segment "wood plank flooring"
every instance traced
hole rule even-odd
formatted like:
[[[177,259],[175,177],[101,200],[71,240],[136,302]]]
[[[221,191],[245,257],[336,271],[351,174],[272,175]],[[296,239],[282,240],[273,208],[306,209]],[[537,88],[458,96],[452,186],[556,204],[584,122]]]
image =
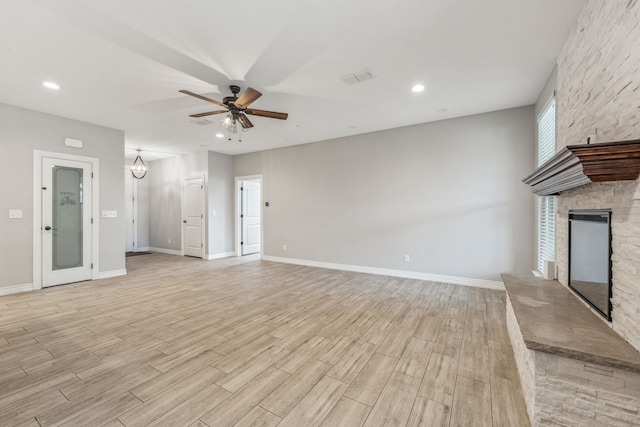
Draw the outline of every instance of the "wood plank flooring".
[[[0,426],[203,426],[529,426],[505,322],[505,293],[499,291],[275,263],[247,257],[210,261],[158,254],[127,258],[128,276],[54,287],[38,291],[0,297]]]

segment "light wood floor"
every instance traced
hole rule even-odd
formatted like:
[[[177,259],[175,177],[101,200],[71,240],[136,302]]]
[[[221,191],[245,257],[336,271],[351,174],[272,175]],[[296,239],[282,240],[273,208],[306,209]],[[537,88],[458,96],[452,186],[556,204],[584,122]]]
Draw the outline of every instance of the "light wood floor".
[[[62,286],[39,291],[0,297],[0,426],[74,425],[79,426],[321,426],[529,426],[505,322],[505,292],[444,284],[329,270],[237,258],[215,261],[156,254],[127,258],[128,276]]]

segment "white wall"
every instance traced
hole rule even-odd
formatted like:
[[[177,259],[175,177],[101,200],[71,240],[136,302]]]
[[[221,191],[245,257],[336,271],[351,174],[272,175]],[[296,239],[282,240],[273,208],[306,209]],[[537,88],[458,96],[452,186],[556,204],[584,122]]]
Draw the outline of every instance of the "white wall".
[[[533,266],[534,233],[533,194],[521,181],[534,163],[534,110],[531,106],[303,145],[236,156],[233,160],[233,176],[262,174],[264,201],[271,205],[263,209],[264,233],[264,255],[480,279],[499,280],[500,272],[528,272]],[[410,254],[411,263],[403,263],[403,254]]]
[[[2,235],[0,242],[0,288],[33,283],[33,150],[40,150],[100,158],[100,191],[99,210],[118,210],[118,218],[100,219],[100,272],[107,272],[125,269],[124,249],[124,210],[122,165],[124,161],[124,132],[103,127],[11,106],[0,104],[0,148],[4,161],[0,173],[0,228]],[[76,149],[63,146],[66,137],[84,140],[84,149]],[[23,218],[18,220],[8,218],[9,209],[23,209]]]

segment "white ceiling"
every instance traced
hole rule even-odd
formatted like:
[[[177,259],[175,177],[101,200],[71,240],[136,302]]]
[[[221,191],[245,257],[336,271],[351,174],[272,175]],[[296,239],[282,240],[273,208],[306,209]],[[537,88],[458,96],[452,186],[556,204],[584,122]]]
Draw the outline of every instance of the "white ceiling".
[[[0,5],[0,102],[56,115],[124,130],[127,150],[143,149],[147,159],[206,149],[228,154],[239,154],[526,105],[534,103],[555,64],[555,59],[585,0],[227,0],[1,0]],[[242,143],[214,137],[221,129],[220,116],[207,117],[213,123],[199,126],[187,115],[218,109],[213,105],[177,92],[182,88],[220,100],[229,94],[230,83],[256,88],[264,94],[251,107],[290,113],[287,121],[251,116],[255,128],[242,135]],[[338,77],[368,69],[376,78],[348,86]],[[56,81],[62,88],[55,92],[40,85],[45,80]],[[410,91],[412,85],[421,82],[428,88],[418,95]]]

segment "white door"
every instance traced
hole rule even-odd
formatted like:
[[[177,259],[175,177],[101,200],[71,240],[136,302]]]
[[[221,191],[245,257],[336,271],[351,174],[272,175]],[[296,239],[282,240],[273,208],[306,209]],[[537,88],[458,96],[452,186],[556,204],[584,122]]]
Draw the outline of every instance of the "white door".
[[[43,157],[42,162],[42,283],[43,287],[75,282],[91,279],[92,257],[92,220],[91,216],[92,178],[92,163]]]
[[[242,181],[241,194],[241,227],[242,231],[241,236],[241,243],[242,255],[246,255],[261,252],[261,184],[260,180]]]
[[[125,199],[124,217],[125,221],[125,252],[130,252],[134,251],[134,235],[135,237],[134,228],[134,189],[135,181],[128,166],[125,170],[125,187],[124,191]]]
[[[204,232],[204,190],[202,177],[195,179],[189,179],[184,181],[183,196],[183,249],[184,255],[204,258],[204,246],[203,242]]]

